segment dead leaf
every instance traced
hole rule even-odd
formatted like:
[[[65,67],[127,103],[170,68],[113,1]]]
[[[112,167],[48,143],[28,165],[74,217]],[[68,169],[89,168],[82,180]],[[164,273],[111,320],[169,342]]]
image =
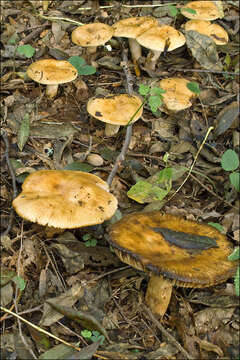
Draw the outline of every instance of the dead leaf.
[[[218,136],[222,134],[230,128],[236,128],[238,125],[238,121],[235,121],[238,119],[239,113],[239,102],[235,101],[223,108],[218,115],[215,121],[215,126],[214,133],[217,137]]]

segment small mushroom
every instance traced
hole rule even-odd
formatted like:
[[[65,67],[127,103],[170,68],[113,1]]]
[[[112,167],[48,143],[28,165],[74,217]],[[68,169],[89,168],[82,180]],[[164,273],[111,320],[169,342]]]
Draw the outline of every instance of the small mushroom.
[[[138,120],[141,116],[143,111],[142,102],[140,98],[133,95],[131,96],[127,94],[122,94],[118,95],[110,95],[103,97],[98,95],[88,100],[87,110],[90,115],[99,120],[106,123],[105,130],[105,136],[111,136],[115,135],[118,131],[121,125],[128,125],[131,119],[131,123],[132,123]]]
[[[141,56],[141,46],[136,40],[137,37],[152,27],[158,25],[158,21],[154,18],[149,16],[143,17],[132,17],[120,20],[112,25],[112,27],[114,30],[114,37],[123,37],[128,38],[129,46],[132,58],[135,68],[136,72],[138,73],[137,61]]]
[[[184,24],[184,28],[187,32],[188,31],[192,30],[208,36],[211,37],[214,42],[218,45],[223,45],[227,44],[228,40],[228,34],[225,30],[224,28],[217,24],[211,23],[210,21],[204,20],[189,20]]]
[[[228,256],[233,251],[233,247],[226,237],[215,228],[211,226],[184,219],[170,214],[163,214],[158,211],[146,213],[136,213],[124,216],[122,219],[109,227],[109,241],[119,258],[124,262],[140,270],[146,271],[150,277],[145,299],[153,313],[163,316],[167,309],[171,296],[172,288],[174,285],[192,288],[200,288],[209,287],[223,282],[235,275],[237,264],[233,262],[228,261]]]
[[[222,14],[218,7],[215,3],[215,1],[209,1],[205,0],[203,1],[193,1],[188,3],[181,9],[181,13],[186,17],[190,19],[201,20],[214,20],[222,17]],[[186,9],[190,9],[195,10],[195,13],[191,13]]]
[[[197,95],[187,88],[187,83],[189,83],[189,80],[182,78],[177,78],[173,77],[175,78],[168,78],[164,79],[159,82],[159,87],[165,90],[165,93],[162,94],[163,98],[163,102],[165,106],[167,109],[175,112],[183,110],[191,106],[192,104],[190,100],[193,97]]]
[[[163,26],[158,26],[152,27],[141,35],[136,38],[137,42],[141,45],[151,50],[147,57],[145,65],[146,68],[153,71],[155,70],[156,64],[160,56],[163,51],[172,51],[184,45],[186,41],[185,37],[182,33],[171,26],[165,25],[161,25]]]
[[[112,217],[117,208],[117,200],[113,195],[109,193],[109,187],[107,183],[97,176],[85,172],[65,170],[39,170],[29,175],[24,182],[22,186],[22,192],[14,199],[12,204],[18,215],[27,220],[51,227],[63,229],[68,229],[99,224]]]
[[[112,27],[106,24],[96,22],[98,23],[92,23],[83,25],[78,27],[73,30],[72,35],[72,42],[79,46],[86,47],[87,49],[87,53],[88,55],[96,53],[97,49],[98,46],[102,46],[103,45],[112,38],[113,34],[113,30]]]
[[[47,96],[51,98],[56,96],[59,84],[63,84],[72,81],[76,79],[78,75],[77,69],[67,61],[58,60],[52,59],[44,59],[35,62],[30,65],[27,69],[27,73],[28,77],[38,83],[42,84],[47,85],[46,92]]]

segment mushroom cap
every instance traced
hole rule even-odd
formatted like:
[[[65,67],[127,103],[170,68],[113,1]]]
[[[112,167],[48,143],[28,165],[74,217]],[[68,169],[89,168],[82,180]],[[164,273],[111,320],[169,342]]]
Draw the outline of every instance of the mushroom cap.
[[[209,1],[205,0],[203,1],[193,1],[188,3],[181,9],[181,13],[186,17],[190,19],[203,20],[214,20],[222,17],[222,15],[214,1]],[[189,8],[195,10],[196,12],[197,13],[193,14],[185,10],[184,8]]]
[[[80,26],[73,30],[72,35],[72,42],[78,45],[83,47],[98,46],[104,45],[107,41],[111,39],[113,35],[113,31],[112,27],[106,24],[102,23],[90,23],[92,24],[88,24]]]
[[[159,210],[147,213],[136,213],[124,216],[121,220],[110,226],[109,231],[110,243],[122,261],[138,269],[143,270],[151,274],[162,276],[179,285],[185,287],[197,287],[195,288],[208,287],[223,282],[235,274],[237,264],[228,260],[228,256],[233,251],[233,247],[226,237],[215,228],[209,225],[202,224],[184,219],[170,214],[162,214]],[[208,237],[212,239],[213,246],[207,247],[202,246],[201,241],[193,237],[197,235],[203,237]],[[182,241],[178,236],[180,234],[185,233],[191,240]],[[174,232],[169,242],[169,230]],[[158,231],[165,231],[164,235]]]
[[[57,170],[40,170],[29,175],[24,182],[22,186],[22,191],[13,201],[13,206],[18,215],[25,219],[42,225],[46,225],[58,228],[74,228],[99,224],[112,217],[117,207],[117,200],[113,195],[108,192],[109,187],[107,183],[97,176],[84,172],[79,171]]]
[[[167,51],[171,51],[185,44],[186,40],[184,35],[182,33],[171,26],[165,25],[160,26],[156,26],[152,27],[148,30],[136,38],[137,42],[141,45],[149,49],[159,51],[164,51],[167,44],[168,46]]]
[[[27,75],[33,80],[41,84],[50,85],[54,85],[66,83],[74,80],[78,77],[78,72],[76,68],[71,64],[67,61],[51,59],[45,59],[34,62],[30,65],[27,70]]]
[[[189,83],[189,80],[182,78],[176,78],[172,77],[174,78],[169,78],[163,79],[159,82],[159,86],[166,91],[166,92],[162,94],[163,98],[164,105],[165,105],[167,109],[174,111],[180,111],[185,109],[191,106],[190,98],[196,96],[193,92],[188,89],[186,85]]]
[[[218,45],[225,45],[228,41],[228,34],[225,30],[224,28],[217,24],[211,23],[210,21],[204,20],[190,20],[185,23],[184,27],[186,31],[192,30],[208,36],[211,37],[214,42]]]
[[[88,113],[94,117],[106,123],[117,125],[127,125],[134,114],[135,115],[131,123],[137,121],[141,116],[143,111],[143,107],[139,108],[142,104],[142,102],[140,98],[134,95],[131,96],[127,94],[121,94],[119,95],[111,95],[104,97],[100,96],[96,96],[92,98],[88,101],[87,108]],[[136,114],[135,113],[138,110]]]
[[[112,27],[114,31],[114,36],[118,37],[135,38],[152,27],[158,25],[158,21],[154,18],[149,16],[144,16],[142,17],[132,17],[124,19],[121,20],[113,24]]]

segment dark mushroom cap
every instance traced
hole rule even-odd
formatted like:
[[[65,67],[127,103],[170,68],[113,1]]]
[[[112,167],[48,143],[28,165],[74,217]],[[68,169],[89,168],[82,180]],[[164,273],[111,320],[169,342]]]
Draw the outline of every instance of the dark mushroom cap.
[[[121,220],[110,226],[109,231],[110,243],[122,261],[138,269],[146,271],[151,274],[162,276],[171,280],[178,285],[186,287],[194,287],[198,288],[211,286],[223,282],[235,274],[236,268],[236,264],[227,259],[233,250],[232,246],[225,236],[212,226],[199,223],[168,214],[163,214],[158,211],[146,213],[136,213],[124,216]]]
[[[113,195],[108,192],[109,188],[107,183],[97,176],[89,173],[79,171],[57,170],[40,170],[33,173],[27,177],[22,186],[22,191],[13,201],[13,206],[18,215],[27,220],[43,225],[51,226],[57,228],[74,228],[99,224],[112,217],[117,208],[117,200]]]

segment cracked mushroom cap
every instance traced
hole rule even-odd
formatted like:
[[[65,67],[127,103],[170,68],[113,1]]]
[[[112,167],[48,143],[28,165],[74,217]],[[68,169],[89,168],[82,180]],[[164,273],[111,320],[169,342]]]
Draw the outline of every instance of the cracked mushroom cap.
[[[141,35],[136,38],[137,42],[141,45],[151,50],[164,51],[167,45],[167,51],[171,51],[175,49],[184,45],[186,41],[185,37],[182,33],[171,26],[165,25],[161,25],[163,26],[158,26],[152,27]]]
[[[152,27],[158,25],[158,21],[154,18],[149,16],[144,16],[146,17],[132,17],[124,19],[121,20],[113,24],[112,27],[114,31],[114,36],[118,37],[135,38]]]
[[[34,62],[30,65],[27,70],[27,75],[33,80],[41,84],[50,85],[55,85],[70,82],[76,79],[78,75],[77,69],[71,64],[67,61],[58,60],[52,59],[45,59]]]
[[[203,20],[214,20],[220,18],[223,16],[219,8],[215,3],[214,1],[209,1],[205,0],[203,1],[193,1],[188,3],[181,9],[181,13],[186,17],[190,19]],[[184,9],[191,9],[196,11],[196,13],[191,13]]]
[[[89,114],[98,119],[106,123],[117,125],[127,125],[134,114],[136,114],[131,122],[132,123],[136,121],[141,117],[143,111],[142,102],[140,98],[133,95],[131,96],[127,94],[122,94],[118,95],[110,95],[105,97],[99,96],[94,97],[89,100],[87,106],[87,110]]]
[[[106,24],[102,23],[90,23],[92,24],[88,24],[77,27],[72,33],[72,42],[80,46],[85,47],[92,47],[104,45],[105,43],[111,39],[113,35],[113,31],[112,27]]]
[[[184,219],[170,214],[163,214],[158,211],[146,213],[136,213],[124,216],[121,220],[110,226],[109,231],[110,243],[114,248],[117,254],[122,261],[140,270],[142,270],[154,275],[161,276],[180,286],[197,288],[208,287],[225,281],[235,275],[237,264],[228,260],[228,256],[232,253],[233,247],[226,237],[215,228],[211,226]]]
[[[218,45],[225,45],[228,41],[228,34],[224,29],[224,28],[217,24],[211,23],[210,21],[202,20],[190,20],[185,23],[184,27],[186,31],[192,30],[208,36],[211,37],[214,42]]]
[[[162,94],[163,98],[164,105],[165,105],[167,109],[174,111],[180,111],[185,109],[191,106],[192,104],[190,100],[193,97],[197,95],[195,94],[187,88],[187,83],[189,83],[189,80],[182,78],[167,78],[165,79],[164,79],[159,82],[159,86],[166,91],[166,92]]]
[[[41,170],[33,173],[27,177],[22,186],[22,191],[13,201],[13,206],[18,215],[27,220],[43,225],[59,228],[74,228],[99,224],[112,217],[117,208],[117,200],[113,195],[108,192],[109,188],[107,183],[97,176],[84,172],[79,171],[57,170]]]

